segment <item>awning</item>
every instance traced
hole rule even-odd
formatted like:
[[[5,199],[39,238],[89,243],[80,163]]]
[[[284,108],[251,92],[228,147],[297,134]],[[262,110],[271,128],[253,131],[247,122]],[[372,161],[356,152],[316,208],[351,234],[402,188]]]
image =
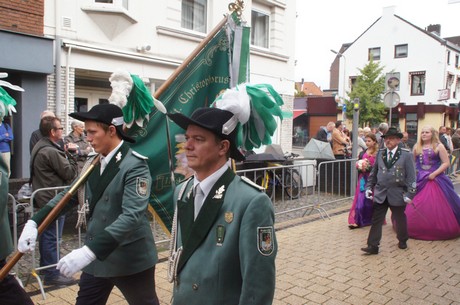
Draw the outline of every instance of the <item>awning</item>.
[[[294,119],[301,115],[306,113],[307,112],[304,108],[304,110],[293,110],[293,119]]]

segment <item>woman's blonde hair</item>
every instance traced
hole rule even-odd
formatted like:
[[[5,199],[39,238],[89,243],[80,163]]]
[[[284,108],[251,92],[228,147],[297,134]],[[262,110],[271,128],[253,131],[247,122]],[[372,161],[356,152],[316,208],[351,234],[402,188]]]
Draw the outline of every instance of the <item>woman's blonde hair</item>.
[[[433,150],[436,151],[436,149],[440,141],[439,140],[438,131],[433,128],[432,126],[427,125],[422,127],[421,131],[428,129],[430,130],[432,134],[431,141],[431,145]],[[414,147],[414,154],[418,154],[422,153],[423,149],[423,145],[422,138],[420,135],[419,138],[415,146]]]

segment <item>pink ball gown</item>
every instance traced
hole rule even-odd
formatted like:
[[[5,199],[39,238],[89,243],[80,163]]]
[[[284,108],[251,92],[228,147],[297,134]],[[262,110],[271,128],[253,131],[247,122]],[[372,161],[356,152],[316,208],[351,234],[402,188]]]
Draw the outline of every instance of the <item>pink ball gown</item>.
[[[428,176],[440,166],[441,162],[439,155],[430,148],[428,149],[423,149],[423,153],[419,154],[416,159],[417,179],[417,193],[412,203],[407,205],[405,212],[407,217],[407,225],[410,238],[425,240],[441,240],[452,239],[460,236],[460,198],[455,191],[451,180],[443,173],[439,175],[433,180],[429,180]]]

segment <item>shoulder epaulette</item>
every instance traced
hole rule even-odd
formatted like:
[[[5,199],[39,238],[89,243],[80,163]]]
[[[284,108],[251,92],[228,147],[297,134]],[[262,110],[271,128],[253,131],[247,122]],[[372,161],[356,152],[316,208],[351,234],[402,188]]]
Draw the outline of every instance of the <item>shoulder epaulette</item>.
[[[146,160],[149,158],[145,156],[140,154],[137,152],[133,150],[132,149],[132,154],[137,157],[141,159]]]
[[[261,186],[257,184],[250,179],[245,176],[240,176],[243,181],[254,188],[255,188],[260,191],[264,191],[265,189]]]
[[[406,148],[401,148],[402,151],[411,152],[410,149]]]
[[[379,151],[385,151],[387,149],[385,148],[380,148]]]

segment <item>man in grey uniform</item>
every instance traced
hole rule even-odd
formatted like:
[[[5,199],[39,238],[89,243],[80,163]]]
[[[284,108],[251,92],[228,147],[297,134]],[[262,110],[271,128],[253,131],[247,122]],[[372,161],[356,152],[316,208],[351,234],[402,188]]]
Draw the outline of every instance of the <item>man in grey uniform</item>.
[[[374,198],[373,209],[372,223],[367,242],[368,246],[360,249],[368,254],[378,254],[380,241],[382,236],[382,228],[388,208],[392,211],[392,218],[395,222],[397,233],[397,237],[399,241],[398,246],[401,249],[406,249],[408,237],[406,216],[405,211],[406,204],[410,203],[415,195],[416,189],[416,174],[413,156],[408,149],[402,148],[398,145],[403,135],[396,128],[391,127],[386,134],[382,135],[386,147],[379,150],[375,163],[371,171],[366,187],[366,197],[370,199]]]

